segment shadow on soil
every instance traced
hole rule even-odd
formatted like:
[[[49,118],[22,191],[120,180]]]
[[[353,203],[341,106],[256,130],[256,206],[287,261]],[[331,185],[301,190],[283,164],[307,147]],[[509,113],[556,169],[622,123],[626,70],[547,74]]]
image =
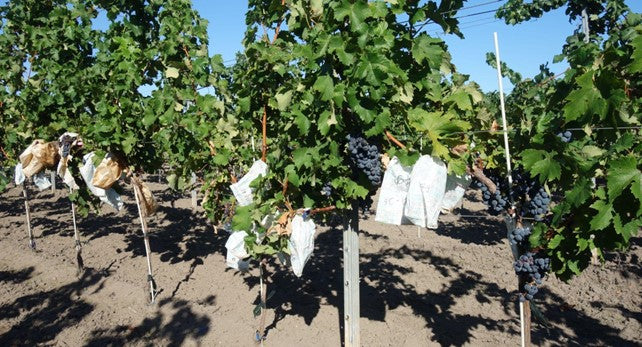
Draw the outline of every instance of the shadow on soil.
[[[361,316],[371,320],[384,322],[388,311],[404,306],[411,308],[414,314],[424,319],[433,336],[432,341],[445,346],[459,346],[471,342],[474,332],[481,328],[491,331],[504,332],[519,337],[518,307],[515,292],[501,288],[495,283],[485,281],[482,275],[469,269],[464,269],[448,257],[438,255],[428,250],[400,246],[381,249],[375,253],[362,253],[360,261],[361,289]],[[271,285],[278,288],[273,297],[268,300],[267,307],[275,311],[275,319],[267,325],[268,340],[270,329],[276,328],[280,321],[288,315],[301,316],[307,325],[311,326],[322,305],[332,305],[339,311],[340,327],[343,331],[343,299],[341,246],[342,240],[342,229],[332,229],[319,234],[316,241],[314,254],[307,263],[302,278],[295,277],[289,269],[273,270],[281,265],[272,262],[272,284],[267,285],[269,294]],[[532,332],[532,338],[535,345],[565,346],[571,343],[584,346],[591,345],[615,345],[619,346],[638,345],[635,341],[620,338],[618,329],[604,324],[580,311],[573,309],[561,310],[565,302],[563,298],[543,289],[540,300],[544,315],[553,325],[549,330],[534,322]],[[414,271],[413,267],[397,265],[401,259],[412,259],[415,266],[431,266],[446,279],[442,290],[421,292],[403,278]],[[454,307],[462,297],[473,296],[479,304],[501,301],[507,314],[516,318],[505,320],[497,320],[478,315],[455,313]],[[257,298],[254,304],[258,304],[258,277],[245,274],[244,279],[250,289],[257,291]],[[477,225],[463,226],[462,233],[479,234]],[[570,335],[555,326],[563,326],[570,330]],[[366,231],[362,231],[362,239],[372,236]],[[640,316],[630,313],[636,320]],[[248,304],[248,315],[251,308]]]
[[[485,280],[482,275],[470,269],[464,269],[449,257],[409,246],[389,244],[377,252],[361,254],[360,265],[361,287],[361,316],[371,320],[386,321],[388,311],[402,306],[410,308],[415,315],[423,318],[433,337],[431,341],[448,346],[457,346],[471,342],[474,332],[481,328],[520,336],[515,293]],[[145,320],[138,327],[118,326],[92,332],[89,345],[120,345],[133,341],[144,342],[151,337],[172,345],[179,345],[188,338],[200,338],[209,331],[210,318],[193,313],[188,302],[173,299],[181,284],[187,282],[196,267],[202,264],[205,257],[215,253],[225,254],[226,233],[216,234],[205,220],[190,209],[161,206],[149,223],[152,252],[159,254],[161,261],[170,263],[191,262],[190,270],[184,279],[178,282],[170,297],[161,301],[160,306],[170,305],[176,313],[170,317],[159,313]],[[342,229],[331,229],[318,234],[314,254],[307,263],[302,278],[295,277],[289,269],[274,270],[281,266],[272,261],[272,281],[268,286],[279,288],[266,305],[275,312],[275,319],[267,324],[268,335],[285,316],[292,315],[302,317],[307,325],[312,325],[322,305],[331,305],[339,311],[339,327],[343,332],[342,242]],[[2,346],[17,343],[34,344],[53,340],[61,330],[76,323],[93,310],[93,306],[73,296],[82,288],[100,281],[104,275],[93,273],[74,283],[54,290],[18,298],[13,304],[0,307],[0,319],[16,317],[23,311],[30,312],[0,339]],[[539,296],[544,315],[554,325],[550,330],[534,323],[532,334],[534,344],[560,346],[569,344],[626,346],[638,344],[620,337],[618,329],[604,324],[580,311],[567,307],[563,298],[549,292],[544,288]],[[83,222],[83,235],[92,239],[114,232],[123,234],[127,245],[125,251],[136,257],[145,256],[143,238],[138,226],[135,206],[128,205],[127,210],[117,215],[89,218]],[[465,219],[455,224],[443,223],[436,233],[468,243],[491,245],[501,243],[504,237],[503,222],[486,219]],[[462,297],[473,296],[479,304],[502,301],[505,312],[513,319],[497,320],[478,315],[456,313],[454,307]],[[414,266],[430,266],[443,277],[445,283],[441,290],[420,292],[404,278],[414,271]],[[18,197],[8,203],[0,202],[2,212],[20,211]],[[258,292],[258,277],[246,274],[241,277],[251,290]],[[156,197],[173,200],[171,192],[162,191]],[[362,239],[383,237],[363,230]],[[401,266],[399,260],[412,260],[413,266]],[[26,280],[32,273],[27,269],[20,276]],[[640,314],[624,311],[634,319],[640,319]],[[67,199],[58,199],[61,212]],[[252,307],[248,302],[248,316]]]
[[[78,280],[63,286],[50,290],[27,295],[17,298],[13,303],[0,306],[0,321],[8,319],[18,319],[7,332],[0,337],[0,345],[4,346],[25,345],[36,345],[55,341],[58,334],[66,328],[77,324],[94,309],[93,305],[80,298],[83,291],[88,287],[98,284],[109,274],[109,269],[98,271],[88,269]],[[29,268],[18,273],[30,273],[34,270]]]
[[[137,326],[119,325],[114,328],[93,330],[85,346],[120,346],[136,344],[155,346],[153,345],[181,346],[187,340],[197,340],[209,333],[211,321],[207,316],[193,312],[190,303],[184,300],[163,299],[158,303],[159,309],[153,316],[145,318],[142,323]],[[202,305],[215,305],[215,296],[209,296]],[[173,310],[173,313],[168,315],[161,311]]]

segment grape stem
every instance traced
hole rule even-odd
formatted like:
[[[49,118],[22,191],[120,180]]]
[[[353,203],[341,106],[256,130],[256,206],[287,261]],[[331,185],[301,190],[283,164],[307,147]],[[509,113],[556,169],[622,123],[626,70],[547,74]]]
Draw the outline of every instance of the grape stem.
[[[398,146],[402,149],[406,149],[406,146],[403,144],[398,140],[388,131],[385,132],[385,133],[388,139]]]
[[[12,157],[7,154],[7,153],[2,146],[0,146],[0,150],[7,159],[12,160]]]
[[[473,176],[481,182],[488,187],[490,194],[494,194],[497,189],[497,187],[483,172],[483,170],[473,165],[472,169],[469,167],[467,167],[467,172],[468,174]]]
[[[323,213],[332,211],[336,209],[336,206],[326,206],[328,207],[318,208],[314,209],[310,211],[310,213],[311,215],[319,213]]]

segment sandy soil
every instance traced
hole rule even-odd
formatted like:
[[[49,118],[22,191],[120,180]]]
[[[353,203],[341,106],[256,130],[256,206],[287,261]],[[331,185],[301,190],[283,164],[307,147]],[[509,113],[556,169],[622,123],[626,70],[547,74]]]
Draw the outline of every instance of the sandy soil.
[[[155,281],[162,290],[155,305],[148,305],[144,247],[132,195],[124,197],[127,208],[118,214],[105,208],[103,214],[79,221],[86,271],[77,278],[69,201],[64,190],[38,192],[32,187],[32,219],[38,252],[29,251],[21,191],[14,187],[0,195],[0,346],[27,345],[196,345],[253,346],[253,336],[259,321],[251,314],[259,291],[257,268],[245,275],[224,267],[226,234],[216,235],[198,210],[191,210],[189,196],[176,196],[162,185],[151,184],[162,206],[149,223]],[[395,227],[375,223],[371,217],[361,221],[361,333],[363,346],[506,346],[519,344],[519,324],[516,301],[516,283],[502,221],[485,216],[473,193],[469,194],[459,214],[483,217],[467,218],[441,216],[439,230],[419,230],[414,226]],[[542,346],[642,346],[641,243],[638,237],[628,255],[610,255],[606,265],[594,267],[567,284],[548,277],[536,300],[552,326],[533,325],[533,343]],[[322,229],[317,236],[315,253],[299,279],[289,271],[277,271],[270,288],[277,292],[269,301],[267,346],[340,346],[342,340],[341,229]]]

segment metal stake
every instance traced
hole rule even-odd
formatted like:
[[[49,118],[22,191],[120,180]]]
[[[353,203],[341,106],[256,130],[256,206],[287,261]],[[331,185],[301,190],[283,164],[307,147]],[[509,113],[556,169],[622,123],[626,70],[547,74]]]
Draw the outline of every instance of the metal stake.
[[[29,241],[29,247],[35,252],[36,246],[33,235],[30,220],[30,215],[28,191],[27,185],[23,182],[22,186],[23,190],[23,194],[25,201],[24,200],[26,214],[27,226]]]
[[[137,205],[141,226],[143,232],[147,263],[148,271],[148,276],[147,276],[150,287],[150,291],[151,303],[155,303],[156,293],[152,272],[151,258],[150,257],[151,251],[149,242],[149,238],[146,229],[146,223],[142,212],[140,198],[139,196],[140,192],[137,185],[133,183],[134,189],[135,197]]]
[[[81,243],[79,239],[79,235],[77,227],[76,214],[75,209],[76,211],[75,205],[73,201],[71,201],[71,208],[73,224],[74,232],[75,247],[76,251],[77,265],[78,269],[77,270],[77,275],[80,276],[84,267],[82,256],[81,251],[82,253],[82,247]],[[72,189],[70,187],[68,192],[72,193]]]

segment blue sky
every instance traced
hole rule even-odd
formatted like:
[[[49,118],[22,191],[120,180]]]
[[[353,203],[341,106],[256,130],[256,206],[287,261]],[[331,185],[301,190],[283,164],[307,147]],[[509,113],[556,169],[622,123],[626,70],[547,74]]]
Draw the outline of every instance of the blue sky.
[[[504,2],[499,2],[483,5],[493,0],[468,0],[463,7],[482,5],[458,12],[458,16],[472,15],[460,18],[460,26],[465,36],[464,41],[453,35],[442,35],[437,25],[427,25],[426,30],[432,35],[439,35],[446,41],[458,71],[470,75],[472,80],[478,82],[484,91],[497,90],[497,72],[485,63],[485,54],[494,50],[493,32],[498,32],[501,59],[511,67],[526,76],[532,76],[538,73],[540,64],[552,61],[554,55],[559,54],[567,36],[580,24],[580,20],[570,23],[564,13],[565,8],[550,12],[541,18],[514,26],[509,26],[494,18],[494,13],[475,15],[471,14],[494,10]],[[227,1],[217,0],[193,0],[194,5],[202,17],[209,19],[210,54],[221,54],[226,61],[234,60],[235,52],[242,50],[241,42],[245,29],[245,14],[248,1],[242,0]],[[642,0],[626,0],[627,5],[635,12],[642,12]],[[554,73],[561,73],[568,66],[563,62],[556,64],[548,63]],[[510,82],[505,78],[504,85],[507,90],[511,89]]]

